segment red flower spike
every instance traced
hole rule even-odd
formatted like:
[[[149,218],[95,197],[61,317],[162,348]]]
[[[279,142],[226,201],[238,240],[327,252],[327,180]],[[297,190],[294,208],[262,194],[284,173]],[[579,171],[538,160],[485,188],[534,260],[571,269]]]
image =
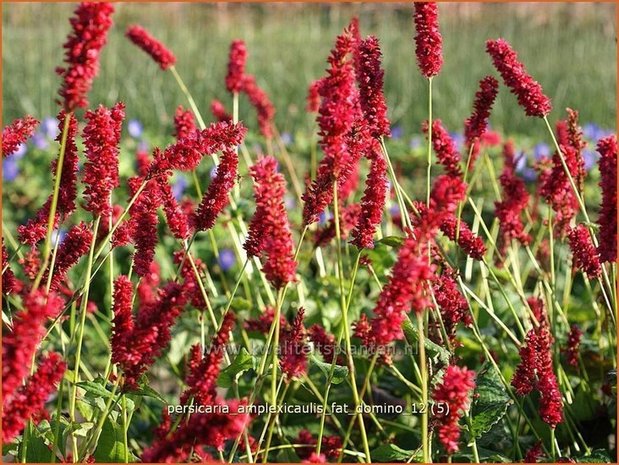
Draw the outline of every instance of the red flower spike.
[[[15,120],[9,125],[4,128],[2,132],[2,154],[3,158],[9,157],[18,150],[19,146],[27,141],[33,134],[39,122],[31,116],[28,115],[23,118],[19,118]]]
[[[8,261],[9,259],[7,250],[4,244],[4,240],[2,238],[2,294],[10,294],[16,291],[18,287],[18,281],[10,267]]]
[[[312,82],[308,88],[307,100],[306,108],[308,112],[313,113],[317,113],[321,103],[320,91],[320,87],[322,82],[321,78]]]
[[[451,364],[447,369],[442,380],[434,389],[432,399],[436,404],[444,403],[448,408],[443,409],[444,413],[434,416],[437,423],[438,435],[439,440],[449,455],[459,450],[458,442],[460,437],[459,421],[469,407],[470,403],[470,395],[475,387],[475,373],[465,367],[459,367]]]
[[[111,359],[114,364],[123,364],[129,361],[126,359],[127,351],[125,345],[130,338],[134,330],[133,305],[133,287],[131,282],[127,276],[119,275],[114,282],[113,309],[113,326],[111,340]]]
[[[523,396],[529,394],[534,388],[536,384],[535,375],[535,370],[537,363],[537,336],[535,330],[528,331],[524,344],[519,348],[520,361],[512,378],[511,384],[517,394]]]
[[[114,7],[111,3],[99,2],[81,2],[70,20],[72,31],[64,45],[66,68],[57,68],[57,72],[62,78],[63,82],[59,92],[61,99],[60,103],[66,112],[72,112],[78,108],[88,107],[87,95],[91,88],[93,80],[98,75],[100,54],[107,41],[107,34],[113,23],[112,18]]]
[[[568,334],[566,347],[562,350],[566,355],[568,364],[577,368],[580,356],[579,353],[582,336],[583,334],[578,325],[574,324],[570,326],[570,331]]]
[[[196,212],[194,220],[196,231],[207,231],[213,227],[218,216],[223,210],[228,203],[228,196],[235,184],[238,172],[238,157],[235,151],[231,149],[226,149],[216,169],[216,175],[208,187]]]
[[[154,177],[171,170],[191,171],[196,169],[203,157],[228,149],[232,149],[241,143],[246,133],[246,128],[240,123],[234,124],[227,122],[212,123],[206,130],[193,132],[166,148],[164,152],[155,158],[149,169],[148,177]]]
[[[598,221],[600,227],[599,234],[599,238],[600,244],[598,248],[601,262],[613,262],[617,260],[617,140],[614,134],[598,141],[597,150],[600,155],[599,166],[601,177],[599,184],[602,192],[602,199]]]
[[[569,245],[572,252],[575,265],[590,278],[600,277],[602,271],[598,253],[592,242],[591,236],[586,226],[580,224],[568,232]]]
[[[194,358],[193,362],[186,379],[187,389],[181,394],[181,404],[187,405],[191,398],[197,405],[209,405],[213,403],[216,398],[216,382],[220,372],[220,366],[224,358],[226,346],[229,340],[230,332],[234,326],[235,318],[233,312],[228,312],[224,317],[223,321],[206,354],[198,360]],[[200,349],[197,345],[192,348],[194,352]]]
[[[505,84],[517,98],[520,105],[525,111],[527,116],[543,117],[549,114],[552,109],[552,105],[550,100],[543,92],[542,86],[530,76],[524,66],[518,59],[517,53],[514,51],[509,43],[503,39],[500,38],[495,40],[488,40],[486,43],[486,51],[491,57],[495,67],[502,77]]]
[[[60,312],[64,304],[63,300],[54,293],[47,294],[40,288],[23,296],[23,308],[14,315],[12,330],[3,335],[2,352],[2,395],[4,403],[8,402],[29,372],[36,349],[46,332],[45,325],[47,319],[56,317]]]
[[[56,226],[61,216],[67,216],[75,210],[75,201],[77,194],[76,186],[79,161],[75,139],[77,132],[77,120],[71,112],[69,119],[66,144],[57,202],[56,213],[54,220],[54,226]],[[31,246],[36,244],[46,236],[48,219],[52,201],[51,193],[46,202],[37,213],[35,217],[30,219],[26,224],[18,227],[20,241]],[[55,141],[61,143],[63,129],[66,116],[65,112],[61,111],[58,116],[59,124],[59,133]],[[57,159],[51,163],[51,171],[55,174],[57,170]]]
[[[439,30],[438,17],[438,5],[434,2],[414,2],[414,22],[416,30],[415,40],[416,46],[415,52],[417,58],[417,62],[423,76],[429,78],[436,76],[440,71],[443,63],[442,48],[442,37]]]
[[[53,270],[53,274],[51,280],[50,290],[57,290],[64,280],[69,270],[78,262],[80,258],[88,253],[93,239],[93,234],[89,227],[86,223],[83,222],[70,229],[61,245],[59,246]],[[49,270],[47,270],[42,279],[43,284],[47,281]]]
[[[374,36],[370,36],[366,39],[361,41],[355,49],[355,71],[357,82],[359,86],[359,98],[365,121],[368,125],[372,137],[377,138],[390,136],[390,123],[387,117],[387,107],[383,91],[383,87],[384,71],[381,67],[381,53],[378,39]]]
[[[250,75],[244,75],[242,83],[242,90],[248,97],[252,106],[254,107],[257,113],[257,117],[260,131],[264,137],[268,139],[272,138],[275,112],[275,108],[266,93],[257,83],[254,76]]]
[[[226,110],[222,102],[214,98],[211,103],[210,109],[213,116],[218,122],[232,122],[233,118]]]
[[[95,111],[88,111],[85,116],[87,123],[83,133],[87,161],[84,166],[84,176],[83,181],[86,186],[84,193],[86,200],[85,209],[95,216],[101,216],[101,221],[106,222],[112,212],[111,198],[112,190],[119,185],[119,148],[122,126],[125,115],[123,103],[118,103],[110,109],[101,106]]]
[[[267,278],[275,288],[279,288],[286,284],[295,280],[296,264],[293,257],[294,251],[292,236],[284,202],[284,196],[286,192],[285,179],[281,173],[277,172],[277,161],[272,157],[262,157],[251,167],[250,171],[254,181],[254,196],[257,207],[249,227],[248,237],[244,245],[245,250],[249,256],[265,256],[266,258],[263,268]]]
[[[470,151],[472,146],[471,159],[469,163],[469,169],[473,168],[474,162],[478,153],[480,141],[482,142],[488,126],[488,121],[492,107],[498,93],[498,82],[493,76],[486,76],[479,82],[479,89],[476,93],[474,102],[472,115],[465,120],[464,134],[466,145]]]
[[[174,134],[177,140],[183,139],[196,131],[195,119],[192,111],[184,109],[182,105],[179,105],[175,111],[174,122],[175,131]]]
[[[60,382],[66,369],[66,365],[59,354],[51,353],[42,359],[37,370],[15,394],[8,399],[4,397],[3,402],[2,429],[2,439],[5,444],[13,440],[24,428],[28,420],[45,415],[44,405],[54,390],[56,384]]]
[[[289,379],[301,377],[307,373],[307,359],[309,347],[305,341],[306,337],[303,322],[305,310],[300,307],[290,328],[283,331],[280,343],[280,366],[282,371]]]
[[[231,93],[238,93],[243,90],[244,86],[245,68],[247,57],[247,50],[244,41],[240,40],[235,40],[231,42],[229,54],[228,69],[225,81],[227,90]]]
[[[460,166],[461,156],[457,149],[454,141],[449,133],[445,128],[440,119],[435,119],[432,124],[432,145],[437,157],[438,163],[442,165],[447,175],[461,178],[462,174]],[[428,122],[425,121],[422,128],[424,133],[428,134]]]
[[[512,239],[518,240],[521,244],[527,246],[531,240],[530,234],[525,233],[521,217],[522,212],[526,210],[529,200],[529,195],[526,189],[524,181],[517,176],[515,170],[515,160],[513,143],[509,141],[504,144],[503,152],[505,161],[503,171],[499,179],[503,192],[503,200],[495,202],[495,214],[499,221],[500,228],[498,249],[504,254]]]
[[[467,255],[476,260],[482,260],[486,252],[485,244],[481,238],[473,233],[467,223],[461,218],[458,231],[457,219],[454,215],[450,215],[445,218],[441,224],[440,229],[450,240],[455,241],[457,235],[457,244]]]
[[[159,65],[162,70],[166,70],[176,63],[176,58],[172,52],[164,46],[161,42],[156,39],[144,28],[138,25],[134,25],[127,28],[126,35],[128,39],[145,52]]]
[[[353,239],[352,243],[360,249],[374,247],[373,237],[381,222],[386,200],[388,187],[387,170],[387,165],[382,153],[376,153],[371,160],[370,171],[367,178],[365,191],[360,203],[361,209],[358,222],[355,228],[352,232]]]
[[[160,192],[161,199],[167,223],[170,230],[175,238],[183,240],[188,238],[190,230],[189,221],[186,214],[178,203],[173,193],[172,188],[168,180],[162,177],[156,178]]]
[[[343,242],[349,237],[349,233],[355,228],[359,220],[359,216],[361,212],[361,205],[354,203],[340,209],[340,237]],[[335,222],[335,218],[332,218],[326,226],[319,229],[314,237],[314,245],[317,247],[322,247],[326,245],[334,239],[336,234]]]
[[[454,270],[445,270],[433,287],[434,294],[447,334],[451,340],[455,339],[455,333],[457,324],[461,322],[467,326],[471,324],[472,322],[467,301],[458,289],[457,281],[453,278]]]

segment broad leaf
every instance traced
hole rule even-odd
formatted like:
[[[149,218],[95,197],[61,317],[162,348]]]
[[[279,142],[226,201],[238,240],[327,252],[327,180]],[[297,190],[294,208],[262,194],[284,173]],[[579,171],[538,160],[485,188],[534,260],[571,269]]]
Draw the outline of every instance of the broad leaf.
[[[232,363],[221,372],[217,381],[218,386],[226,388],[230,387],[239,374],[254,367],[254,360],[251,354],[243,347]]]
[[[348,376],[349,371],[347,367],[336,364],[333,369],[333,377],[331,383],[335,385],[339,384],[345,380]],[[312,365],[318,367],[328,379],[331,373],[332,363],[328,363],[321,361],[313,355],[309,358]]]
[[[487,432],[504,417],[508,408],[512,401],[508,394],[495,369],[487,366],[486,368],[481,370],[476,380],[476,385],[472,410],[472,422],[470,434],[472,439],[477,439]]]
[[[408,461],[416,452],[413,450],[405,450],[401,448],[394,444],[384,444],[371,451],[371,456],[373,461],[382,462],[397,462]]]

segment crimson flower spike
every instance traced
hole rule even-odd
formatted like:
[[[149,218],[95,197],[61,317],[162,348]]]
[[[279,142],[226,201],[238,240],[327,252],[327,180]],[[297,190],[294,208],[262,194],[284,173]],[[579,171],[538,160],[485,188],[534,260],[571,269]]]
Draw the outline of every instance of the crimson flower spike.
[[[73,113],[67,113],[62,109],[58,115],[59,125],[59,131],[56,141],[61,142],[65,118],[69,118],[65,152],[59,190],[54,225],[58,222],[61,216],[67,216],[75,210],[75,201],[77,194],[76,187],[79,159],[75,139],[77,132],[77,121]],[[34,245],[45,237],[47,230],[47,225],[52,199],[51,194],[44,205],[37,213],[35,217],[30,219],[26,224],[18,227],[20,241],[28,245]],[[57,160],[53,160],[50,171],[56,173]]]
[[[250,223],[248,236],[244,246],[249,256],[266,256],[263,270],[267,278],[275,288],[280,288],[286,284],[295,280],[296,267],[297,263],[294,260],[292,235],[284,203],[284,196],[286,192],[286,185],[284,176],[277,171],[277,161],[272,156],[262,157],[249,169],[254,180],[254,195],[257,207],[253,217]]]
[[[601,176],[600,185],[602,193],[602,199],[598,221],[600,227],[599,234],[600,238],[598,250],[602,262],[613,262],[617,260],[617,139],[614,134],[598,141],[597,150],[600,155],[599,168]]]
[[[530,76],[522,63],[518,60],[518,56],[511,46],[506,40],[501,38],[494,40],[488,40],[486,43],[486,51],[491,57],[495,67],[502,77],[505,84],[517,98],[520,105],[524,109],[527,116],[533,116],[542,118],[549,114],[552,109],[552,105],[550,100],[543,92],[542,86]]]
[[[174,135],[178,141],[179,140],[190,135],[191,134],[196,131],[196,127],[195,120],[193,113],[189,110],[185,110],[182,105],[179,105],[175,111],[174,120],[174,124],[175,130]]]
[[[86,187],[84,193],[86,200],[85,209],[94,215],[107,219],[112,214],[111,194],[113,189],[119,185],[119,148],[122,126],[125,115],[123,103],[118,103],[110,109],[101,106],[95,111],[88,111],[85,116],[88,122],[83,132],[86,159],[88,160],[84,166],[84,176],[83,180]]]
[[[226,121],[231,122],[233,118],[226,110],[222,102],[216,99],[212,99],[210,109],[213,116],[218,122]]]
[[[243,40],[235,40],[231,42],[229,54],[228,69],[225,81],[227,90],[231,93],[238,93],[243,90],[244,86],[245,70],[245,66],[247,58],[247,49]]]
[[[387,117],[387,107],[383,91],[384,70],[381,67],[381,52],[378,39],[374,36],[370,36],[366,39],[361,41],[355,49],[355,71],[357,82],[359,86],[359,97],[360,105],[372,136],[378,138],[385,136],[390,136],[390,123]]]
[[[260,131],[265,138],[270,139],[273,135],[273,124],[275,113],[275,108],[266,93],[257,83],[254,76],[250,75],[245,75],[243,78],[243,85],[242,90],[248,97],[252,106],[256,109],[258,122]]]
[[[113,23],[112,16],[114,9],[113,4],[102,2],[82,2],[75,11],[75,16],[70,19],[72,31],[64,45],[66,67],[57,68],[57,73],[62,76],[63,82],[59,92],[61,99],[60,103],[67,112],[71,112],[78,108],[88,106],[87,95],[99,70],[99,60],[101,51],[107,41],[107,34]]]
[[[459,450],[459,443],[460,433],[459,422],[461,418],[470,405],[470,395],[475,387],[475,373],[465,367],[459,367],[451,364],[447,369],[442,380],[434,389],[432,398],[434,402],[446,404],[446,408],[436,416],[438,424],[438,438],[441,443],[449,455]]]
[[[439,74],[443,63],[442,48],[442,37],[439,30],[438,17],[438,5],[434,2],[414,2],[414,22],[416,30],[416,35],[415,37],[417,62],[422,74],[427,78],[431,78]]]
[[[176,62],[176,58],[170,50],[166,48],[164,44],[155,38],[144,28],[138,25],[134,25],[127,28],[126,35],[128,39],[145,52],[159,65],[162,70],[166,70],[173,66]]]
[[[499,83],[493,76],[486,76],[479,82],[479,89],[476,93],[473,105],[473,111],[470,117],[466,119],[464,127],[464,134],[466,145],[471,152],[471,159],[469,163],[469,170],[473,168],[473,163],[477,156],[479,149],[479,141],[485,133],[488,127],[488,120],[490,113],[498,92]]]
[[[33,134],[39,122],[31,116],[28,115],[24,117],[16,119],[9,125],[4,128],[2,132],[2,154],[3,158],[9,157],[17,151],[20,145],[26,142]]]
[[[214,225],[217,217],[228,203],[228,196],[234,185],[238,172],[238,157],[235,151],[231,149],[225,149],[216,170],[216,175],[204,195],[195,215],[194,222],[197,231],[205,231],[211,229]]]

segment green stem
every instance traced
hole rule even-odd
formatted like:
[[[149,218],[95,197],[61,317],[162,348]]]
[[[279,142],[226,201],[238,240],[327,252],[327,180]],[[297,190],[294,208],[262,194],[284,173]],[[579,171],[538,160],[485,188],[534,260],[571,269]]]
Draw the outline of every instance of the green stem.
[[[430,203],[431,181],[432,152],[432,76],[428,80],[428,139],[427,162],[426,185],[426,205],[428,208]]]
[[[426,355],[425,348],[425,339],[423,319],[423,315],[419,312],[417,316],[419,343],[419,361],[421,372],[422,404],[422,425],[421,429],[422,437],[423,463],[431,463],[431,453],[429,448],[428,437],[428,376]]]
[[[80,318],[79,327],[75,329],[78,331],[76,358],[73,373],[73,383],[70,400],[69,413],[71,422],[74,423],[76,419],[75,414],[79,377],[79,373],[85,325],[90,285],[88,284],[85,288],[80,307]],[[87,276],[89,283],[92,270],[94,252],[97,235],[100,219],[100,217],[97,217],[94,224],[93,232],[93,236],[90,248],[85,276]],[[74,452],[73,457],[74,463],[78,461],[77,446],[77,437],[76,432],[74,429],[71,434]]]

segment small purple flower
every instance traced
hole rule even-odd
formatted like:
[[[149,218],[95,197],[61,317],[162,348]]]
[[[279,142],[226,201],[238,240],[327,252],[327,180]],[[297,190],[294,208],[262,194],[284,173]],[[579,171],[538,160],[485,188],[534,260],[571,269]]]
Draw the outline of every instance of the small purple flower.
[[[464,134],[455,132],[450,134],[452,139],[456,145],[457,149],[461,151],[464,145],[465,139]]]
[[[396,216],[400,215],[400,209],[398,204],[397,203],[393,203],[390,208],[389,211],[391,215],[392,216]]]
[[[62,228],[60,229],[54,229],[52,232],[51,238],[52,244],[55,244],[57,240],[59,244],[62,244],[67,234],[67,233],[66,229]]]
[[[188,183],[187,179],[183,176],[178,176],[177,180],[176,181],[172,186],[172,191],[174,196],[177,201],[180,201],[188,184]]]
[[[25,155],[27,151],[27,147],[25,143],[21,143],[23,144],[20,144],[16,151],[13,155],[12,157],[16,159],[21,159]]]
[[[13,157],[3,159],[3,181],[13,181],[18,175],[20,170],[17,164],[17,159]]]
[[[549,144],[543,143],[539,143],[534,146],[533,151],[534,156],[536,160],[540,160],[542,158],[546,157],[550,157],[551,153]]]
[[[141,138],[143,131],[143,126],[141,122],[139,120],[135,119],[131,119],[128,123],[128,130],[129,134],[132,138],[137,139]]]
[[[285,146],[289,146],[293,142],[293,138],[291,134],[289,132],[285,132],[281,134],[281,138],[282,142]]]
[[[589,171],[596,165],[599,158],[600,157],[597,151],[592,150],[588,149],[584,149],[582,153],[583,158],[584,162],[584,166],[586,171]]]
[[[36,148],[40,150],[46,150],[49,146],[49,142],[47,138],[44,133],[40,132],[38,132],[33,135],[31,140]]]
[[[291,210],[295,208],[296,204],[295,199],[294,197],[288,194],[287,194],[284,199],[285,206],[287,210]]]
[[[527,158],[525,153],[524,152],[520,152],[520,153],[516,158],[515,168],[516,172],[521,173],[523,172],[527,165]]]
[[[141,140],[138,144],[138,150],[141,151],[145,152],[149,151],[149,145],[147,141]]]
[[[594,142],[596,142],[599,140],[600,136],[603,131],[599,126],[594,123],[588,123],[583,126],[583,133],[584,137]]]
[[[218,262],[223,271],[227,271],[234,265],[236,261],[236,257],[233,251],[230,249],[225,248],[220,250]]]
[[[403,132],[402,127],[399,125],[395,125],[391,127],[391,138],[395,140],[401,139]]]
[[[210,171],[209,175],[211,180],[212,180],[216,177],[217,173],[217,166],[213,166]]]
[[[528,167],[525,166],[521,173],[522,178],[527,182],[532,182],[536,181],[537,177],[537,173],[535,169]]]
[[[40,127],[41,131],[48,139],[52,139],[56,138],[59,133],[58,122],[56,118],[52,117],[47,117],[43,119]]]
[[[320,225],[324,225],[328,223],[333,217],[333,216],[330,212],[328,213],[323,211],[319,216],[319,223]]]
[[[414,150],[419,148],[422,146],[422,142],[420,137],[418,136],[413,136],[410,141],[410,148]]]

